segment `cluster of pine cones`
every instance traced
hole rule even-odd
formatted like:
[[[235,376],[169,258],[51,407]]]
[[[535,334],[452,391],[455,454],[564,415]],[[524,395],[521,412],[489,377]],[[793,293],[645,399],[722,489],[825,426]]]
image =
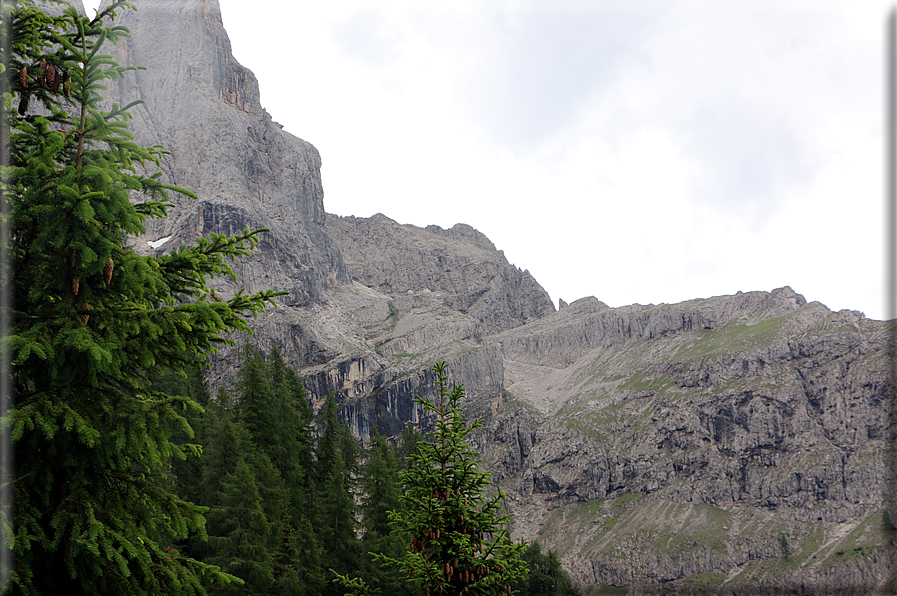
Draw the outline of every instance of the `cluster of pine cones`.
[[[111,282],[114,265],[113,259],[109,257],[106,262],[103,269],[103,276],[105,285],[108,286]],[[74,296],[78,295],[80,287],[80,279],[77,275],[72,278],[71,288]],[[84,325],[87,325],[89,318],[89,314],[84,314],[80,315]],[[82,306],[82,310],[89,311],[91,308],[88,302],[84,302]]]
[[[38,78],[38,82],[41,87],[47,87],[55,93],[58,93],[61,85],[65,97],[70,97],[72,80],[70,76],[65,74],[61,68],[54,67],[52,63],[47,62],[46,58],[41,58],[40,70],[41,72]],[[23,115],[27,112],[30,94],[27,92],[28,84],[28,71],[27,66],[22,66],[18,75],[18,81],[21,92],[21,97],[18,108],[19,115]]]

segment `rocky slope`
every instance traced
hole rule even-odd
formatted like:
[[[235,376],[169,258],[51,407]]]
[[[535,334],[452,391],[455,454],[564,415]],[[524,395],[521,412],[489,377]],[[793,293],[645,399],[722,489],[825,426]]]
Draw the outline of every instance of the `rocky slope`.
[[[447,292],[447,306],[479,320],[479,334],[493,333],[515,327],[555,311],[549,296],[528,272],[512,267],[486,236],[466,224],[458,224],[448,230],[432,225],[424,229],[409,225],[401,225],[379,213],[372,218],[341,217],[328,214],[327,227],[340,247],[350,275],[355,281],[389,295],[395,296],[429,289]]]
[[[400,225],[386,217],[356,218],[325,215],[318,153],[311,145],[284,132],[261,107],[256,79],[233,59],[216,0],[147,3],[120,19],[133,33],[118,49],[119,61],[149,68],[127,76],[111,92],[113,101],[147,100],[134,111],[133,130],[141,144],[163,143],[172,153],[161,164],[165,180],[199,192],[199,201],[179,200],[175,211],[136,241],[140,250],[162,252],[205,234],[269,226],[258,253],[236,267],[242,287],[286,289],[290,296],[255,323],[255,341],[264,351],[275,345],[304,376],[316,404],[331,390],[337,394],[343,417],[363,441],[374,427],[392,434],[408,422],[428,426],[411,399],[431,392],[431,363],[446,359],[453,378],[468,387],[467,411],[488,421],[478,440],[485,461],[508,494],[516,539],[539,539],[559,552],[576,580],[589,591],[700,591],[740,593],[885,593],[893,564],[894,512],[884,515],[892,489],[891,324],[868,320],[852,310],[834,313],[786,288],[663,305],[610,308],[594,298],[585,298],[556,311],[535,279],[511,266],[485,236],[462,224],[448,230]],[[234,363],[226,354],[214,362],[213,387],[232,378]]]
[[[892,324],[868,320],[855,311],[832,312],[786,288],[665,305],[610,308],[593,298],[582,299],[555,313],[498,334],[476,336],[477,321],[449,307],[447,294],[422,291],[393,297],[359,285],[334,291],[334,307],[306,320],[341,353],[320,365],[303,369],[316,398],[335,390],[346,418],[361,439],[374,427],[393,434],[407,421],[426,426],[410,399],[430,392],[427,365],[444,358],[455,380],[469,388],[468,411],[489,421],[477,445],[487,465],[509,497],[516,539],[538,540],[560,552],[573,577],[586,588],[627,587],[633,593],[706,590],[710,593],[884,593],[895,561],[892,542],[896,535],[885,512],[892,489],[893,382],[889,375]]]
[[[883,514],[892,476],[890,442],[893,437],[889,342],[894,327],[849,310],[835,313],[784,288],[768,293],[757,292],[670,305],[608,308],[589,298],[536,322],[497,336],[505,362],[507,410],[494,418],[482,446],[488,462],[511,497],[518,536],[539,539],[561,552],[575,577],[585,585],[665,587],[740,593],[797,589],[799,593],[866,593],[884,585],[893,564],[893,531]]]

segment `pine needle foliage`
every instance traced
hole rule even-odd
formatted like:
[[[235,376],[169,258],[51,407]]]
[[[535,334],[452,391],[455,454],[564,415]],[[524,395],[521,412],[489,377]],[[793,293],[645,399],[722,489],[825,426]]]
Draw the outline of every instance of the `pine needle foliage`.
[[[470,434],[482,425],[482,421],[465,422],[460,404],[465,395],[463,384],[454,384],[449,388],[445,362],[434,365],[438,404],[419,397],[414,400],[427,412],[435,416],[435,428],[426,441],[420,441],[409,468],[402,477],[405,492],[401,497],[402,507],[390,514],[391,530],[406,538],[410,549],[401,560],[382,555],[375,557],[385,564],[396,567],[427,595],[510,594],[512,585],[527,569],[522,557],[525,544],[515,544],[509,538],[508,515],[502,514],[505,497],[486,472],[480,471],[478,455],[467,443]]]
[[[277,293],[238,294],[225,301],[213,301],[212,279],[234,274],[227,261],[249,254],[261,229],[230,237],[215,234],[159,258],[137,255],[127,244],[127,237],[143,233],[146,219],[164,217],[171,206],[168,191],[194,197],[192,192],[161,182],[159,173],[147,174],[144,167],[160,164],[161,147],[139,147],[128,130],[129,105],[102,109],[101,90],[134,66],[119,66],[103,48],[129,34],[125,28],[110,24],[118,12],[135,6],[115,0],[93,19],[81,16],[69,5],[61,16],[49,17],[29,0],[2,4],[0,35],[4,50],[3,139],[9,145],[9,162],[0,173],[3,195],[9,206],[9,254],[14,273],[1,290],[14,293],[11,333],[1,344],[10,354],[13,402],[1,421],[10,429],[15,451],[13,482],[15,519],[4,509],[0,524],[14,559],[6,592],[23,594],[204,594],[203,583],[237,580],[164,544],[194,534],[205,537],[203,509],[172,494],[165,478],[170,460],[199,454],[200,446],[176,441],[175,430],[193,436],[184,412],[200,407],[189,398],[153,390],[150,384],[162,369],[182,373],[226,340],[222,334],[248,328],[245,318],[259,313]]]

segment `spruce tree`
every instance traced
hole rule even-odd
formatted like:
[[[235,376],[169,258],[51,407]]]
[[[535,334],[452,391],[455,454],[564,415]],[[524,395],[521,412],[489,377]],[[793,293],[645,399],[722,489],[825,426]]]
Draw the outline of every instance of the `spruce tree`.
[[[580,596],[580,591],[573,584],[569,576],[562,567],[557,553],[553,549],[543,554],[540,542],[536,541],[527,546],[523,559],[527,564],[528,570],[526,574],[520,578],[514,587],[514,592],[520,596]]]
[[[395,449],[387,442],[386,437],[374,431],[367,453],[367,461],[362,467],[360,477],[361,498],[360,505],[363,532],[362,541],[362,552],[369,554],[363,575],[369,584],[378,586],[388,594],[411,594],[410,588],[397,570],[383,566],[371,557],[375,553],[398,559],[403,557],[408,546],[401,536],[390,531],[389,512],[398,510],[401,506],[400,498],[401,486],[399,464]]]
[[[275,560],[275,584],[271,594],[287,596],[317,596],[324,593],[327,584],[321,564],[322,553],[309,521],[302,517],[295,525],[287,515],[281,523],[280,541]]]
[[[210,525],[216,525],[218,536],[211,536],[209,541],[214,554],[208,558],[209,562],[221,567],[223,571],[237,575],[246,582],[246,586],[224,586],[210,590],[210,594],[265,594],[273,582],[273,562],[268,540],[271,534],[271,526],[264,511],[258,483],[249,465],[242,458],[237,461],[233,471],[225,475],[217,499],[218,505],[211,508],[208,514]]]
[[[14,491],[15,522],[5,510],[2,520],[5,538],[14,555],[11,592],[27,594],[199,594],[205,581],[233,579],[163,544],[191,533],[204,534],[203,508],[184,501],[167,489],[163,478],[168,460],[198,453],[198,447],[173,440],[172,426],[191,434],[184,412],[198,406],[186,396],[173,396],[151,389],[151,382],[163,369],[181,373],[224,341],[222,333],[248,329],[244,316],[257,314],[276,294],[272,292],[216,299],[210,283],[217,276],[234,276],[227,260],[249,253],[256,243],[259,230],[230,237],[215,234],[159,258],[138,255],[127,245],[127,237],[143,233],[145,219],[165,216],[171,206],[167,192],[193,193],[161,182],[159,173],[145,174],[144,166],[160,163],[161,147],[145,148],[134,143],[127,127],[129,105],[100,109],[103,84],[134,68],[118,66],[102,47],[128,34],[125,28],[105,24],[130,3],[116,1],[91,20],[68,7],[61,17],[49,17],[27,0],[3,4],[0,47],[5,48],[4,141],[8,141],[9,162],[0,173],[3,195],[9,204],[10,258],[15,276],[1,291],[15,293],[11,334],[2,341],[10,356],[14,400],[2,423],[10,429],[15,451]]]
[[[332,393],[327,396],[321,412],[321,436],[318,443],[316,469],[317,482],[315,492],[315,531],[323,554],[322,565],[323,569],[333,569],[341,573],[356,573],[361,569],[360,543],[357,532],[354,490],[356,470],[356,443],[348,427],[338,421],[335,397]],[[334,585],[328,583],[325,592],[329,594],[338,593]]]
[[[527,569],[521,557],[525,544],[514,544],[509,538],[508,515],[503,515],[504,495],[491,481],[488,473],[479,470],[478,454],[471,449],[467,441],[471,433],[482,425],[481,421],[465,422],[460,404],[466,393],[462,384],[455,384],[449,389],[445,363],[438,363],[432,368],[436,375],[438,404],[419,397],[415,401],[435,418],[435,428],[425,441],[418,442],[418,453],[412,454],[410,467],[403,475],[402,507],[391,513],[391,529],[408,540],[409,550],[401,559],[380,554],[378,559],[397,568],[429,596],[440,594],[510,594],[510,587]]]

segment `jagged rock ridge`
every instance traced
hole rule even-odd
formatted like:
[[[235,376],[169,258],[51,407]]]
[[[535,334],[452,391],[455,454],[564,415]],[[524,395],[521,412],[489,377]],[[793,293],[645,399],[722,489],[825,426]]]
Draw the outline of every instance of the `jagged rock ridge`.
[[[409,225],[402,226],[380,213],[370,218],[342,217],[328,214],[327,227],[340,247],[349,272],[354,280],[385,294],[394,296],[428,290],[448,292],[447,306],[480,321],[479,332],[485,334],[506,330],[554,312],[554,307],[548,294],[529,273],[510,266],[504,256],[483,234],[466,224],[458,224],[447,230],[432,225],[424,229]]]

